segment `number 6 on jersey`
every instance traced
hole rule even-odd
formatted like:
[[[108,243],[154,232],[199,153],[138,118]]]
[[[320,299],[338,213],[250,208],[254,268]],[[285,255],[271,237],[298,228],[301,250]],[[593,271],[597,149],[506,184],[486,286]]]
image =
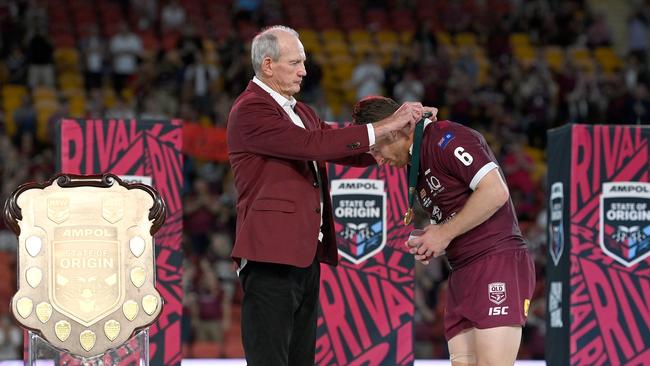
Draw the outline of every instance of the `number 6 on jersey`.
[[[466,166],[472,165],[473,159],[472,155],[467,152],[466,153],[463,147],[459,146],[454,150],[454,154],[456,158],[457,158]]]

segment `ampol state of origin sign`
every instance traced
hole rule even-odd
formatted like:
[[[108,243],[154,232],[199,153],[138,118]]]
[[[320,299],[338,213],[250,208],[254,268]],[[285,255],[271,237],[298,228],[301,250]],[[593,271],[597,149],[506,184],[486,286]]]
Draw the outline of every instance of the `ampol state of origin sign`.
[[[384,184],[383,180],[365,179],[341,179],[331,181],[331,191],[335,228],[337,235],[338,250],[340,255],[351,262],[357,264],[364,261],[383,249],[386,243],[386,194],[384,190]]]
[[[650,256],[650,183],[628,182],[608,182],[603,184],[600,209],[600,245],[605,253],[628,268]]]

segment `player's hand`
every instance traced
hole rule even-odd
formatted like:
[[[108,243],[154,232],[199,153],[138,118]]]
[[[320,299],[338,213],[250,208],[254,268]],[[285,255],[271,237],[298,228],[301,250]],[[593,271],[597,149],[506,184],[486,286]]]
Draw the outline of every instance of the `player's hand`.
[[[438,108],[432,107],[423,106],[423,113],[427,113],[427,112],[431,113],[431,116],[427,117],[428,118],[432,121],[437,121]]]
[[[412,131],[416,123],[421,119],[424,109],[421,103],[406,102],[400,106],[400,108],[391,115],[373,124],[375,131],[376,137],[384,136],[396,131],[404,129],[408,131]]]
[[[445,251],[451,240],[444,231],[441,225],[430,225],[424,228],[425,232],[423,235],[413,238],[405,243],[409,248],[409,253],[413,254],[416,260],[420,261],[424,264],[428,264],[431,258],[441,256],[445,254]]]

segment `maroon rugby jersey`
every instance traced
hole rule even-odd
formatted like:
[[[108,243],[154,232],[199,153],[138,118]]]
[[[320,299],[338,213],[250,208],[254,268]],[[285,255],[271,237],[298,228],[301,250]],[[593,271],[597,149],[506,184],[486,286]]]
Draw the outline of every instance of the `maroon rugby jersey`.
[[[460,124],[449,121],[439,121],[434,123],[430,123],[425,127],[421,149],[421,158],[417,191],[422,207],[429,213],[432,223],[443,223],[461,210],[482,177],[493,169],[498,168],[496,158],[482,135],[476,131]],[[510,199],[486,221],[452,240],[445,252],[453,269],[461,267],[486,254],[518,248],[526,246],[520,230],[512,202]]]

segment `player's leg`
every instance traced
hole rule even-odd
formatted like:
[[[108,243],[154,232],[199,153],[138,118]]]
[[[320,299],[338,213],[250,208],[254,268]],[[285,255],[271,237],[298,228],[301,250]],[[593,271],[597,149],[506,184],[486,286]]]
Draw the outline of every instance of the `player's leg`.
[[[449,340],[448,345],[450,356],[452,366],[473,366],[477,365],[475,334],[476,329],[472,328],[464,330]]]
[[[520,345],[522,330],[522,326],[502,326],[498,327],[485,329],[474,329],[473,334],[474,334],[475,346],[477,358],[477,366],[505,366],[514,365]]]

